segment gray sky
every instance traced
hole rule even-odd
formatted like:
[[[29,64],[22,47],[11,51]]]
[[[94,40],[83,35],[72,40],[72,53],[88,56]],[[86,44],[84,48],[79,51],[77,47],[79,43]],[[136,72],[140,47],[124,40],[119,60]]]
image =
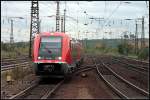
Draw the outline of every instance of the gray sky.
[[[94,1],[90,2],[84,1],[61,1],[60,4],[60,15],[63,15],[63,11],[66,7],[66,15],[68,16],[66,19],[66,33],[75,38],[77,38],[82,39],[86,37],[90,39],[105,38],[120,38],[122,33],[126,31],[128,31],[132,33],[135,33],[135,19],[140,18],[145,15],[145,33],[147,38],[149,38],[149,20],[149,11],[146,5],[146,1],[130,1],[129,0],[130,4],[125,3],[125,1]],[[8,41],[9,43],[10,31],[10,20],[9,22],[10,17],[24,17],[24,19],[13,19],[14,21],[14,37],[15,41],[29,41],[30,25],[30,17],[31,1],[2,1],[1,4],[1,40],[4,41]],[[39,12],[40,18],[42,21],[41,26],[41,30],[42,32],[55,30],[55,17],[48,18],[47,16],[56,15],[56,2],[54,1],[39,1]],[[92,17],[100,18],[104,18],[106,22],[102,21],[99,24],[99,21],[92,20],[88,19]],[[128,18],[134,19],[131,21],[126,21],[127,17]],[[87,23],[88,25],[86,26],[83,24]],[[77,19],[79,22],[77,26]],[[141,28],[139,28],[139,33],[141,30]],[[83,12],[86,11],[87,15]],[[89,32],[86,34],[87,30]],[[147,2],[148,4],[149,6],[149,2]],[[140,33],[139,36],[140,38]]]

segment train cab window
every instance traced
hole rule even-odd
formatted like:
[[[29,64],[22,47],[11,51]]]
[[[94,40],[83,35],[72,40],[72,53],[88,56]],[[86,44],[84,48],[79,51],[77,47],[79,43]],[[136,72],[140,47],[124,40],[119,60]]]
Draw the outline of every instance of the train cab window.
[[[55,37],[57,36],[53,37],[55,36],[48,37],[45,36],[41,37],[40,47],[39,50],[39,54],[38,59],[48,59],[53,60],[61,57],[61,47],[62,49],[61,45],[61,41],[62,41],[61,37]]]

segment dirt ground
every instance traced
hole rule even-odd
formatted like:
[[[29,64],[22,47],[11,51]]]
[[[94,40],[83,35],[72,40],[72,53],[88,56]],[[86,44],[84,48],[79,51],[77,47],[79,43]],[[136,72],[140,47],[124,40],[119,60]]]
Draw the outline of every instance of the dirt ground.
[[[9,84],[3,79],[1,79],[1,98],[5,98],[6,99],[12,96],[13,95],[14,95],[25,89],[30,86],[30,85],[34,83],[35,80],[37,80],[37,77],[33,74],[32,74],[25,76],[22,80],[18,80],[11,83],[13,84]]]
[[[92,71],[84,72],[87,76],[88,77],[81,77],[81,74],[80,74],[76,76],[76,75],[68,82],[63,85],[55,92],[56,94],[51,97],[57,99],[59,98],[60,99],[97,99],[95,98],[104,99],[109,99],[120,98],[106,86],[106,83],[105,85],[101,79],[100,80],[96,73],[96,70],[90,70]]]

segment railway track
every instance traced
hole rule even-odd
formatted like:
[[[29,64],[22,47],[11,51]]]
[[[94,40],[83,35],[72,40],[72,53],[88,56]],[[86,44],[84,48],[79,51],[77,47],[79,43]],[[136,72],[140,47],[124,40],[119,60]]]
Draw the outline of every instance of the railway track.
[[[96,73],[96,68],[95,66],[91,64],[88,65],[84,64],[86,65],[81,65],[80,67],[76,69],[74,73],[72,75],[73,80],[70,81],[67,85],[68,86],[63,85],[61,89],[58,90],[55,96],[52,97],[55,99],[61,99],[59,98],[65,99],[72,98],[77,99],[75,98],[86,99],[103,98],[120,98],[119,96],[114,93],[111,89],[106,86],[108,85],[105,85],[101,79],[99,79],[98,75]],[[82,90],[85,89],[83,94],[81,91],[84,91]],[[90,60],[92,61],[91,58]],[[78,75],[80,74],[81,76]],[[85,78],[82,77],[87,77]],[[77,93],[78,92],[80,93]],[[95,95],[96,94],[98,95]]]
[[[105,63],[105,65],[106,65],[115,72],[119,75],[123,77],[125,79],[129,81],[133,84],[137,86],[138,87],[139,87],[144,90],[147,91],[148,91],[149,84],[148,83],[148,73],[143,74],[139,74],[139,72],[132,70],[130,68],[129,69],[127,65],[121,63],[117,63],[111,62],[113,61],[109,58],[102,57],[102,59],[101,57],[103,63]]]
[[[115,91],[121,98],[132,99],[148,99],[149,93],[140,88],[139,88],[123,78],[117,74],[106,65],[101,61],[99,60],[96,61],[94,58],[93,60],[95,64],[98,75],[103,79],[105,83],[113,89],[113,91]],[[99,65],[97,65],[97,61],[98,62],[102,63]]]
[[[17,66],[22,67],[29,67],[29,62],[22,62],[24,63],[13,64],[9,65],[1,66],[1,71],[5,71],[13,69]]]
[[[121,60],[127,61],[129,63],[139,66],[144,67],[148,67],[149,66],[149,62],[139,60],[127,57],[122,56],[120,57],[115,57],[118,58]]]
[[[120,58],[126,59],[126,60],[134,62],[138,64],[147,65],[145,66],[149,65],[149,62],[140,60],[134,59],[129,57],[121,56]]]
[[[94,66],[90,67],[86,66],[88,67],[79,68],[76,70],[77,71],[73,73],[76,75],[78,75],[80,73],[93,70],[94,69],[96,68]]]
[[[100,60],[98,60],[99,58],[96,59],[96,60],[92,57],[94,64],[93,66],[92,64],[81,66],[78,68],[76,70],[73,74],[78,74],[82,72],[89,71],[93,70],[93,69],[97,71],[97,75],[112,89],[120,98],[133,99],[148,99],[149,93],[146,91],[134,85],[116,73],[111,69],[109,68],[107,64],[106,64]],[[63,84],[65,80],[63,80],[59,82],[52,85],[53,84],[35,84],[31,86],[25,90],[9,98],[10,99],[43,99],[51,98],[51,97],[56,90],[57,89]]]
[[[22,63],[25,62],[29,62],[29,60],[25,59],[15,60],[17,59],[9,61],[1,62],[1,66],[5,66],[13,64],[21,63],[22,61]]]
[[[10,99],[44,99],[51,98],[51,97],[58,88],[62,85],[63,85],[63,83],[67,80],[65,79],[63,80],[62,80],[56,83],[52,84],[45,84],[47,85],[43,84],[38,84],[38,82],[36,82],[36,84],[31,85],[31,86],[15,95],[9,98]],[[87,71],[91,71],[90,70],[94,68],[92,67],[88,67],[86,66],[81,68],[75,69],[78,70],[74,73],[77,73],[75,74]]]
[[[34,84],[26,89],[11,97],[8,99],[46,99],[52,95],[55,91],[57,89],[64,83],[65,79],[57,81],[56,81],[52,84],[47,84],[43,83],[45,84],[37,82],[35,83],[37,84]]]
[[[4,71],[12,69],[16,67],[16,66],[20,66],[25,67],[29,65],[30,63],[30,62],[29,58],[25,56],[26,57],[20,57],[19,59],[19,57],[15,59],[6,58],[1,60],[1,71]]]
[[[28,57],[28,55],[18,55],[20,56],[16,56],[15,58],[26,57]],[[10,57],[0,57],[3,59],[10,59]]]
[[[148,66],[142,66],[138,65],[140,66],[132,64],[127,62],[128,61],[122,60],[121,60],[118,58],[112,58],[113,61],[118,63],[123,64],[129,67],[130,67],[130,69],[138,72],[145,75],[148,74],[149,70]]]
[[[25,57],[21,57],[23,58],[10,59],[5,59],[1,60],[1,66],[3,66],[13,64],[17,64],[19,62],[20,63],[21,62],[25,62],[30,61],[29,58]]]
[[[111,62],[111,59],[107,60],[109,59],[105,59],[106,61],[105,60],[105,65],[106,65],[113,70],[115,69],[115,72],[121,76],[125,79],[129,81],[133,84],[134,84],[138,87],[142,89],[147,92],[148,92],[148,73],[147,75],[143,74],[145,75],[142,74],[142,75],[133,70],[129,70],[125,67],[122,67],[120,71],[119,68],[120,70],[120,66],[117,64],[121,64],[119,63],[115,64],[117,65],[116,67],[114,63]],[[78,74],[78,73],[86,71],[90,71],[90,70],[95,68],[94,66],[96,65],[89,64],[91,65],[87,65],[83,67],[83,66],[80,67],[76,73]],[[130,76],[126,74],[127,72],[130,73]],[[101,59],[102,61],[102,58],[104,63],[104,57],[99,59]],[[99,64],[101,63],[97,64],[97,65],[101,65]]]

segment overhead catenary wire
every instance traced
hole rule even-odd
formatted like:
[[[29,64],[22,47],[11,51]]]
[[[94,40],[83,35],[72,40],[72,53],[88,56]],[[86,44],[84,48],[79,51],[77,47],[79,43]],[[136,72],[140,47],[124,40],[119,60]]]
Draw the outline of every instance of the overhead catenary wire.
[[[82,29],[81,26],[83,27],[83,30],[87,28],[84,27],[84,21],[83,21],[85,19],[81,16],[85,13],[82,12],[86,11],[88,15],[86,16],[88,17],[93,16],[93,17],[95,16],[91,14],[90,9],[88,13],[88,7],[87,9],[81,4],[85,4],[87,3],[82,3],[78,1],[76,6],[78,11],[78,14],[74,16],[75,12],[76,14],[76,9],[72,11],[72,5],[71,7],[68,3],[67,6],[67,16],[69,15],[70,17],[70,18],[67,17],[66,17],[67,21],[67,26],[66,30],[68,27],[70,28],[74,28],[75,25],[77,25],[77,21],[76,20],[78,20],[79,24],[79,29]],[[118,27],[118,24],[117,26],[115,25],[119,22],[113,19],[114,14],[116,15],[116,12],[118,11],[119,7],[118,8],[115,12],[116,6],[118,6],[118,4],[114,5],[114,7],[109,14],[109,10],[112,9],[107,7],[111,5],[107,5],[109,4],[107,3],[111,4],[110,3],[109,1],[104,1],[104,7],[103,7],[106,15],[105,18],[110,16],[111,14],[111,17],[109,19],[102,23],[100,24],[110,25],[108,24],[112,25],[111,28],[113,27]],[[53,22],[53,19],[44,19],[47,18],[42,16],[47,15],[48,15],[52,16],[50,15],[54,12],[53,11],[55,12],[56,4],[53,0],[51,3],[51,1],[49,2],[40,2],[39,4],[41,5],[42,9],[39,11],[43,12],[44,10],[44,14],[40,16],[40,19],[43,18],[42,20],[48,20],[48,22],[50,22],[48,25],[52,24],[51,21]],[[7,15],[6,12],[6,8],[5,4],[7,5],[8,17],[10,16],[9,13],[9,5],[6,3],[8,2],[2,1],[1,5],[2,4],[4,6],[3,9],[5,8],[5,10],[3,14],[3,15]],[[144,1],[144,2],[140,4],[144,7],[143,8],[147,10],[146,7],[148,7],[149,1]],[[30,20],[27,20],[31,17],[29,15],[30,13],[31,12],[27,12],[27,14],[26,14],[28,18],[26,19],[28,22],[28,26],[30,22]],[[8,18],[6,21],[6,19],[2,21],[0,22],[7,24],[5,23],[9,22]],[[88,28],[90,28],[94,30],[94,31],[96,30],[92,27],[94,26],[98,26],[96,25],[95,24],[95,23]],[[121,27],[123,27],[125,21],[123,21],[119,23],[122,23]],[[68,26],[71,24],[69,24],[70,22],[73,27],[70,27]],[[87,18],[85,18],[86,22],[89,21]],[[17,25],[13,26],[16,27],[17,27]],[[18,8],[17,6],[14,8]],[[19,5],[21,3],[20,1]],[[25,10],[24,13],[26,13]],[[72,17],[72,19],[70,19],[71,17]],[[9,25],[8,27],[10,28]],[[25,4],[27,4],[26,2]],[[114,12],[113,14],[113,12],[114,10]],[[22,13],[21,15],[23,15]],[[6,18],[6,16],[4,17]],[[97,17],[96,15],[95,17]],[[75,20],[73,20],[74,18]],[[111,20],[111,24],[110,22]],[[62,4],[63,6],[63,3]],[[78,5],[80,6],[77,6]],[[115,21],[112,21],[113,20]],[[43,24],[43,21],[42,22]],[[83,18],[83,20],[82,19]]]
[[[72,17],[70,11],[69,7],[66,3],[66,8],[67,12],[66,16],[69,17],[66,19],[68,20],[65,21],[69,21],[69,19],[68,18],[69,18],[70,18],[76,22],[78,22],[78,25],[80,25],[84,26],[83,23],[78,20],[77,19],[77,18]],[[76,24],[76,23],[75,22],[75,24]]]
[[[122,4],[120,0],[120,3],[118,5],[112,12],[105,20],[105,22],[103,26],[103,27],[108,24],[110,20],[109,20],[113,14],[117,11],[121,4]],[[106,22],[107,22],[107,23],[106,24]]]

